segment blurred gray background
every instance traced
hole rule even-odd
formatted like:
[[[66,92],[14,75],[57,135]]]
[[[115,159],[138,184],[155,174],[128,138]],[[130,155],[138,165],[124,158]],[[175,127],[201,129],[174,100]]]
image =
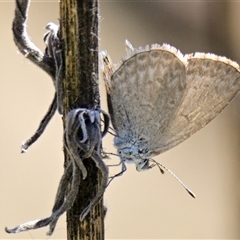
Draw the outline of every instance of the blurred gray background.
[[[136,172],[135,167],[128,164],[128,171],[121,177],[114,180],[107,189],[104,198],[108,210],[106,218],[106,239],[177,239],[240,239],[240,121],[240,95],[218,117],[202,130],[186,141],[173,149],[159,156],[155,159],[169,168],[190,188],[196,193],[197,199],[192,199],[173,177],[167,173],[161,175],[157,168],[142,173]],[[0,169],[0,239],[66,239],[65,215],[61,217],[54,234],[50,238],[45,235],[47,228],[10,236],[4,232],[4,226],[13,227],[27,221],[49,216],[60,177],[63,171],[62,132],[62,118],[57,113],[38,142],[32,146],[26,154],[20,154],[20,144],[35,131],[53,96],[54,90],[51,80],[48,76],[19,53],[12,39],[11,27],[14,9],[14,1],[0,1],[0,69],[0,106],[1,110],[0,125],[1,160]],[[100,1],[100,50],[107,49],[114,61],[119,61],[125,54],[124,40],[129,39],[135,47],[156,43],[168,43],[180,49],[182,53],[203,52],[211,52],[240,62],[240,2],[176,1],[172,2],[152,1]],[[45,31],[44,26],[50,21],[58,23],[58,1],[32,1],[29,12],[28,31],[33,41],[39,48],[44,49],[42,38]],[[108,136],[104,141],[105,151],[114,152],[112,137]],[[107,111],[104,86],[101,79],[102,108]],[[114,157],[106,163],[111,163],[119,159]]]

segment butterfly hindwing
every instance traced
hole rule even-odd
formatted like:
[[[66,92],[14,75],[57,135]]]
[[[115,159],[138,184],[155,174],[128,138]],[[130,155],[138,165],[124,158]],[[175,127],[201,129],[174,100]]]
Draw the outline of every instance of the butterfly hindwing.
[[[237,64],[228,59],[211,54],[198,53],[194,55],[187,55],[188,60],[186,76],[187,78],[187,90],[180,108],[179,109],[165,134],[156,141],[155,147],[161,146],[161,152],[165,151],[179,144],[201,129],[213,119],[227,106],[240,90],[240,71]]]

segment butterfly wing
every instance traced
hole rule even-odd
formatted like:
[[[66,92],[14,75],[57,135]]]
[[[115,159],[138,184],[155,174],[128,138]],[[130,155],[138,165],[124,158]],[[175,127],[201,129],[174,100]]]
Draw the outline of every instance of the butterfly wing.
[[[186,93],[180,107],[171,121],[165,132],[161,136],[156,134],[153,138],[155,139],[155,145],[152,141],[153,146],[152,150],[156,155],[169,149],[179,144],[209,123],[213,119],[227,106],[240,90],[240,73],[239,66],[234,62],[228,59],[211,54],[197,53],[198,54],[185,56],[188,58],[187,73],[186,77],[187,89]]]
[[[139,49],[129,49],[131,56],[126,59],[114,73],[104,77],[108,94],[108,106],[113,126],[118,136],[125,139],[129,138],[135,140],[144,139],[148,144],[153,142],[151,136],[157,132],[162,135],[184,99],[186,87],[186,61],[181,54],[174,48],[167,45],[159,46],[154,44],[151,48]]]
[[[236,96],[240,89],[240,73],[239,66],[235,63],[228,59],[211,54],[198,53],[194,55],[187,55],[183,57],[176,49],[167,45],[160,46],[154,45],[149,49],[145,48],[135,49],[131,46],[127,48],[129,55],[116,71],[109,67],[110,72],[105,70],[105,82],[107,90],[109,111],[112,121],[114,127],[118,136],[124,139],[132,139],[137,140],[144,139],[149,150],[153,155],[157,155],[179,144],[202,128],[220,113],[231,101]]]

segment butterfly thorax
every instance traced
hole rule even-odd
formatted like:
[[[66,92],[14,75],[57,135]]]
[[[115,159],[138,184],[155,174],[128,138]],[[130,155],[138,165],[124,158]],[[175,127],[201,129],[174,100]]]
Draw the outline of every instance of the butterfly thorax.
[[[124,138],[115,137],[114,140],[114,144],[117,149],[120,156],[121,161],[129,163],[134,163],[136,166],[137,171],[143,171],[148,169],[152,167],[149,166],[150,152],[150,151],[147,147],[146,148],[143,140],[128,139]]]

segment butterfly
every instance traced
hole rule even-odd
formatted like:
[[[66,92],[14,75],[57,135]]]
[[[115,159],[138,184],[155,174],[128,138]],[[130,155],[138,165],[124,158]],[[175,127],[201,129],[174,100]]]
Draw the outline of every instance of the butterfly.
[[[113,127],[116,133],[114,140],[114,144],[117,149],[119,155],[122,163],[134,163],[138,171],[146,170],[151,168],[150,160],[154,157],[176,146],[201,129],[218,115],[232,100],[238,93],[240,89],[240,70],[238,64],[226,58],[207,53],[199,53],[183,55],[179,50],[167,44],[160,45],[154,44],[150,46],[135,48],[126,39],[127,56],[118,65],[113,65],[111,59],[106,51],[102,51],[100,55],[102,59],[103,77],[105,83],[109,113]]]

